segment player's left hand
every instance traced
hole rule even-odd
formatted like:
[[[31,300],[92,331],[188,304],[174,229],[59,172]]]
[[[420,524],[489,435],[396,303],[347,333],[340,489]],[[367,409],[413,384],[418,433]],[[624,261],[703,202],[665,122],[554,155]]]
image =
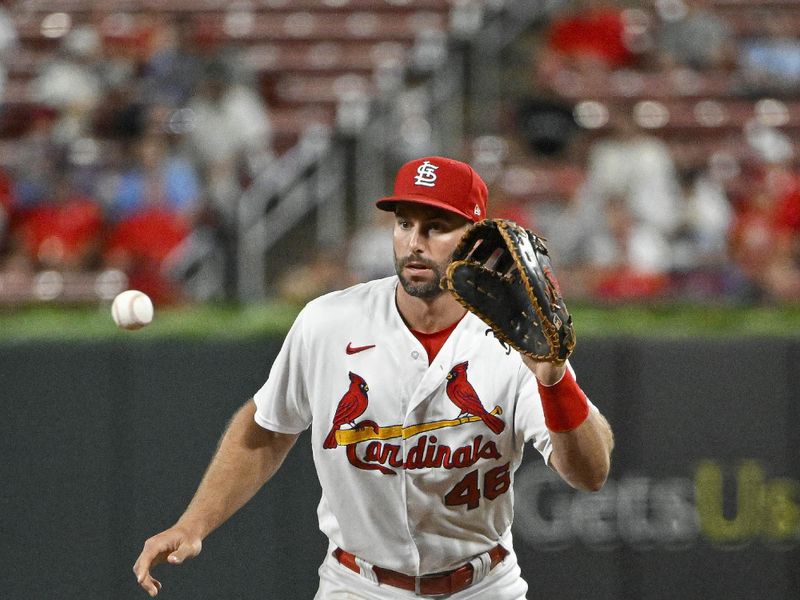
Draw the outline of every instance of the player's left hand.
[[[533,360],[564,365],[575,345],[575,333],[571,316],[566,307],[553,271],[548,251],[542,239],[513,222],[499,219],[481,221],[469,229],[463,236],[453,254],[453,259],[447,269],[443,284],[463,306],[481,318],[492,330],[497,338]],[[551,379],[550,367],[537,368],[545,379]]]

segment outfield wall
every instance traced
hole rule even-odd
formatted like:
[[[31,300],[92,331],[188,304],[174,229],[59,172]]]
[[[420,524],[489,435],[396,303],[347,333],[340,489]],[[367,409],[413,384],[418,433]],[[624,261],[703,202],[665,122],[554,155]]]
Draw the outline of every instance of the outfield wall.
[[[610,481],[599,494],[576,493],[560,482],[531,449],[516,476],[515,544],[530,588],[529,599],[578,600],[785,600],[800,598],[800,371],[800,340],[581,340],[573,360],[583,387],[611,421],[618,439]],[[281,340],[234,342],[142,341],[131,339],[97,344],[37,343],[0,346],[0,447],[2,451],[0,513],[0,597],[10,600],[124,600],[144,597],[130,570],[145,537],[171,524],[189,500],[230,414],[262,384]],[[316,525],[317,483],[305,434],[271,483],[233,519],[208,539],[202,556],[185,565],[160,571],[165,599],[285,600],[314,598],[317,567],[327,547]]]

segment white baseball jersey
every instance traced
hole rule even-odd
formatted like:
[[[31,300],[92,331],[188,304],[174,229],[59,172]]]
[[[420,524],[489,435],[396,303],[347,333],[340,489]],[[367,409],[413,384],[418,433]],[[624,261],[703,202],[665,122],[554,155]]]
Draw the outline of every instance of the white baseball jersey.
[[[515,351],[509,351],[494,338],[486,324],[470,312],[460,321],[430,365],[425,350],[401,318],[394,300],[398,277],[389,277],[328,294],[309,303],[295,321],[264,385],[255,396],[257,424],[280,433],[299,433],[310,426],[314,460],[322,491],[318,512],[320,528],[333,544],[375,565],[412,575],[428,574],[453,569],[496,545],[511,527],[513,512],[513,474],[521,462],[524,442],[529,439],[547,461],[552,447],[545,425],[535,378]]]

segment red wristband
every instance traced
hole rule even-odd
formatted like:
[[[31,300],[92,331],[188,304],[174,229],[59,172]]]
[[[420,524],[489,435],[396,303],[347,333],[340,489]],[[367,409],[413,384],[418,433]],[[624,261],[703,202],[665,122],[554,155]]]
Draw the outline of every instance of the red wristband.
[[[538,382],[538,387],[547,428],[554,432],[565,432],[575,429],[587,419],[589,414],[589,404],[586,396],[577,383],[568,367],[563,377],[556,385],[546,386]]]

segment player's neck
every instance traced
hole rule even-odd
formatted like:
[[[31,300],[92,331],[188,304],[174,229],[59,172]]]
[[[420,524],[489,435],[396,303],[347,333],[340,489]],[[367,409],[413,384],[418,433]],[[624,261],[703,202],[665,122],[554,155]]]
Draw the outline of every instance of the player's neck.
[[[466,311],[455,299],[452,295],[446,292],[432,299],[428,299],[411,296],[398,284],[396,295],[396,305],[403,319],[410,328],[418,332],[431,333],[439,331],[446,328],[462,318]]]

